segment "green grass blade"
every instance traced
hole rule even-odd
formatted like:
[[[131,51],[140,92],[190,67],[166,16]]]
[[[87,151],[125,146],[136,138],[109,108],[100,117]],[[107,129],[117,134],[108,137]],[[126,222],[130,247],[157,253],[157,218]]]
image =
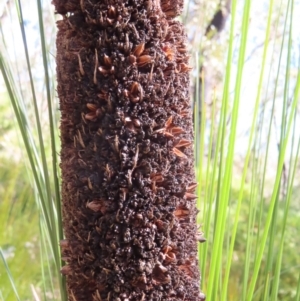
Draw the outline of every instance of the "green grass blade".
[[[14,292],[16,299],[19,301],[21,300],[18,294],[17,288],[16,288],[14,280],[8,265],[5,258],[1,247],[0,248],[0,256],[5,269],[10,281],[11,286]]]

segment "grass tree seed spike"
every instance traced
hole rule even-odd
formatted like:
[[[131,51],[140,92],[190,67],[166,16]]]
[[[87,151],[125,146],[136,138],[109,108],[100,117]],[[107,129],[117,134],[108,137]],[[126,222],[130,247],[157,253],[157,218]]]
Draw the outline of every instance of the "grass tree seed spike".
[[[195,184],[192,143],[193,139],[191,110],[189,100],[189,69],[183,26],[174,19],[181,11],[184,0],[52,0],[57,12],[64,17],[58,22],[57,49],[57,86],[61,112],[61,143],[62,194],[65,240],[61,242],[62,256],[66,263],[61,272],[66,276],[69,300],[76,301],[136,301],[180,300],[193,301],[205,300],[205,296],[199,289],[199,274],[197,256],[197,240],[205,240],[196,227]]]

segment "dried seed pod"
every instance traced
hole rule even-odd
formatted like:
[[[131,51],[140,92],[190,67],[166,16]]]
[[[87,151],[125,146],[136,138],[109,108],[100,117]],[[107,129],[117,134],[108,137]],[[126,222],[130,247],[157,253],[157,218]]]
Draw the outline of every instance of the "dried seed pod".
[[[128,60],[131,65],[135,65],[136,63],[136,59],[137,61],[136,56],[132,55],[131,54],[128,58]]]
[[[163,50],[167,58],[167,60],[172,61],[174,60],[176,55],[175,54],[174,48],[173,50],[172,48],[168,46],[164,46],[162,50]]]
[[[87,103],[86,105],[88,109],[92,111],[96,111],[97,110],[97,106],[95,104],[91,103]]]
[[[139,119],[133,119],[133,122],[134,126],[139,127],[141,126],[141,121],[140,123]]]
[[[198,184],[199,183],[191,183],[187,188],[186,190],[188,190],[186,191],[191,193],[197,188]]]
[[[144,51],[145,47],[145,43],[142,43],[137,46],[136,47],[133,52],[133,55],[137,57],[141,56],[141,55]]]
[[[172,127],[170,130],[171,134],[175,136],[180,134],[184,133],[184,130],[180,127]]]
[[[62,267],[60,271],[62,273],[60,274],[66,275],[70,275],[72,274],[72,270],[70,266],[68,265],[66,265]]]
[[[65,239],[63,240],[61,240],[60,243],[61,249],[64,250],[69,248],[69,241]]]
[[[181,63],[179,66],[179,72],[190,72],[193,68],[188,65],[184,63]]]
[[[190,214],[190,210],[182,208],[180,208],[180,207],[176,209],[174,213],[174,215],[178,218],[185,218],[189,216]]]
[[[130,100],[135,103],[136,103],[142,100],[143,98],[143,89],[139,82],[134,82],[131,87],[130,92]]]
[[[174,153],[177,157],[182,158],[187,158],[187,156],[182,152],[176,148],[174,146],[173,151]]]
[[[93,112],[85,114],[85,119],[91,121],[95,121],[97,118],[97,116],[95,112]]]
[[[105,66],[110,67],[112,66],[112,61],[110,57],[105,54],[103,59]]]
[[[185,197],[187,200],[191,200],[196,199],[199,197],[197,195],[192,193],[187,192],[185,193]]]
[[[152,57],[149,55],[143,55],[139,57],[138,56],[137,63],[138,67],[143,67],[151,63],[152,61]]]
[[[197,233],[196,219],[195,178],[191,146],[193,141],[192,115],[189,98],[189,70],[185,34],[179,21],[171,19],[182,9],[183,0],[82,1],[69,0],[62,4],[54,0],[57,11],[67,14],[58,21],[57,48],[57,89],[60,101],[61,119],[61,135],[62,201],[64,229],[67,240],[61,244],[62,256],[69,263],[61,270],[66,276],[69,300],[119,301],[138,300],[169,300],[176,301],[187,300],[200,301],[204,295],[200,294],[197,255],[197,243],[204,240],[201,232]]]
[[[116,10],[114,6],[110,6],[107,13],[108,17],[108,18],[113,19],[115,19],[117,15],[117,14]]]
[[[168,270],[167,268],[160,264],[156,264],[155,268],[153,270],[152,277],[154,285],[166,284],[170,282],[171,281],[171,277],[167,274]]]
[[[185,139],[181,139],[175,146],[177,148],[183,147],[187,147],[193,144],[192,143],[190,140]]]

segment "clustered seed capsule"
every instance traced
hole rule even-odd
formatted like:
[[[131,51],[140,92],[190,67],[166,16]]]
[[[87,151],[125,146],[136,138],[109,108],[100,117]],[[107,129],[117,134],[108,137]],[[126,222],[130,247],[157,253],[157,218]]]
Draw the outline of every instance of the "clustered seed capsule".
[[[195,188],[192,143],[193,139],[191,110],[189,100],[189,69],[183,26],[174,19],[182,10],[183,0],[53,0],[57,13],[63,14],[63,19],[58,21],[57,50],[57,75],[61,114],[61,143],[62,194],[65,240],[61,242],[62,255],[67,264],[60,270],[67,278],[69,301],[94,301],[173,300],[199,301],[206,299],[199,289],[199,276],[197,256],[197,241],[206,241],[196,227]]]

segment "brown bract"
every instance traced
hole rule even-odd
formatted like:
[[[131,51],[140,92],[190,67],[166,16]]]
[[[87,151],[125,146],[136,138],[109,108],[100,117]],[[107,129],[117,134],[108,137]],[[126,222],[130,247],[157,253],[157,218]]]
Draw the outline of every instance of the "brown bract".
[[[63,220],[66,239],[61,241],[62,257],[68,263],[60,270],[67,279],[69,301],[121,301],[125,300],[166,301],[198,301],[204,298],[199,289],[199,276],[197,256],[197,240],[204,242],[203,232],[197,232],[196,221],[196,187],[193,160],[193,129],[189,96],[189,66],[185,42],[186,38],[182,25],[174,19],[182,9],[183,1],[159,0],[105,0],[100,1],[80,0],[53,0],[57,12],[63,15],[63,19],[58,21],[57,50],[57,90],[60,101],[61,119],[61,153]]]

